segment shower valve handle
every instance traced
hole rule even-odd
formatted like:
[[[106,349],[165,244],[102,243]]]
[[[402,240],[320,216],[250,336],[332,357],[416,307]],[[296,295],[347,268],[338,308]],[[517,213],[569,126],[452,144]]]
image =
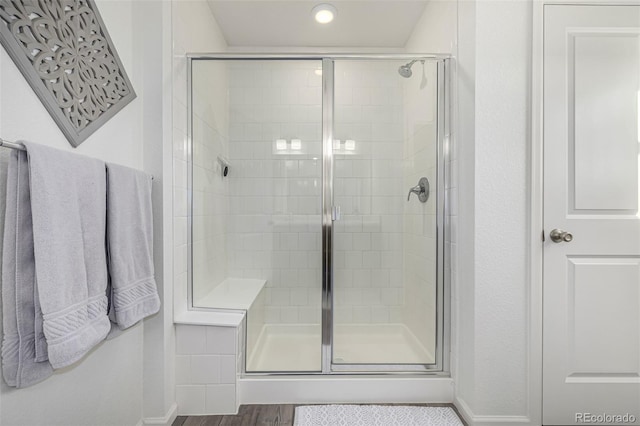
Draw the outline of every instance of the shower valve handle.
[[[416,186],[409,189],[408,198],[407,196],[407,201],[410,201],[410,197],[412,193],[414,193],[418,195],[418,196],[423,192],[421,187],[419,186],[421,185],[416,185]]]
[[[407,201],[410,201],[410,197],[412,193],[417,194],[418,198],[421,203],[426,203],[429,197],[430,187],[428,179],[426,177],[422,177],[419,181],[418,185],[415,186],[409,189],[408,195],[407,197]]]

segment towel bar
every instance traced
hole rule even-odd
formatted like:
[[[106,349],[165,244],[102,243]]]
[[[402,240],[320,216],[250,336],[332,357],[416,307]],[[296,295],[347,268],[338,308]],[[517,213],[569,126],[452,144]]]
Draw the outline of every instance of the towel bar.
[[[14,149],[22,151],[26,151],[25,147],[22,143],[16,142],[7,141],[0,138],[0,147],[4,147],[12,149]]]
[[[5,147],[11,149],[19,150],[22,151],[26,151],[25,147],[22,143],[18,142],[13,142],[0,138],[0,147]],[[154,178],[152,175],[151,179],[154,180]]]

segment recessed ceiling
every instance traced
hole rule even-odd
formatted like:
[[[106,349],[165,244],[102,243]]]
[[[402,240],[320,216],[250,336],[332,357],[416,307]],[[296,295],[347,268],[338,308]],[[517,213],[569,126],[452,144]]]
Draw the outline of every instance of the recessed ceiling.
[[[369,47],[400,48],[404,47],[424,9],[427,0],[333,0],[286,0],[282,1],[260,0],[208,0],[211,9],[223,33],[229,47]],[[311,10],[319,3],[329,3],[336,7],[337,15],[331,23],[323,25],[315,21]]]

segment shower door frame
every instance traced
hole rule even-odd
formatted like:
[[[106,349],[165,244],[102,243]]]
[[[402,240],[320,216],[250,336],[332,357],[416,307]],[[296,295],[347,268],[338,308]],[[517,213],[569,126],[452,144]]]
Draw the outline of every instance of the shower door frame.
[[[323,155],[322,174],[322,249],[321,366],[321,371],[246,372],[244,366],[243,374],[255,376],[282,375],[401,374],[428,374],[447,377],[449,373],[450,333],[450,274],[445,275],[445,245],[444,218],[450,213],[445,191],[446,168],[449,162],[451,106],[451,85],[452,60],[450,55],[440,54],[274,54],[216,53],[187,53],[187,108],[188,112],[187,141],[188,231],[187,310],[206,311],[242,312],[237,310],[194,307],[193,302],[193,248],[192,244],[193,184],[193,128],[192,81],[193,61],[204,60],[298,60],[320,61],[322,65],[322,148]],[[336,60],[397,60],[410,61],[415,59],[435,61],[437,68],[437,124],[437,198],[436,221],[437,258],[436,297],[436,329],[435,362],[431,364],[333,364],[333,230],[333,195],[333,145],[335,84],[334,71]]]

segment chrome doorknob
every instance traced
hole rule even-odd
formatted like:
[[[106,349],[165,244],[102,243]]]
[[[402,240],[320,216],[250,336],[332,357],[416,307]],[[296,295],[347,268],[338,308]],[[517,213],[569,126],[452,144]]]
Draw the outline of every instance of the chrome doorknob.
[[[555,243],[567,242],[571,242],[573,238],[573,235],[569,232],[558,229],[553,229],[550,234],[550,236],[551,240]]]

